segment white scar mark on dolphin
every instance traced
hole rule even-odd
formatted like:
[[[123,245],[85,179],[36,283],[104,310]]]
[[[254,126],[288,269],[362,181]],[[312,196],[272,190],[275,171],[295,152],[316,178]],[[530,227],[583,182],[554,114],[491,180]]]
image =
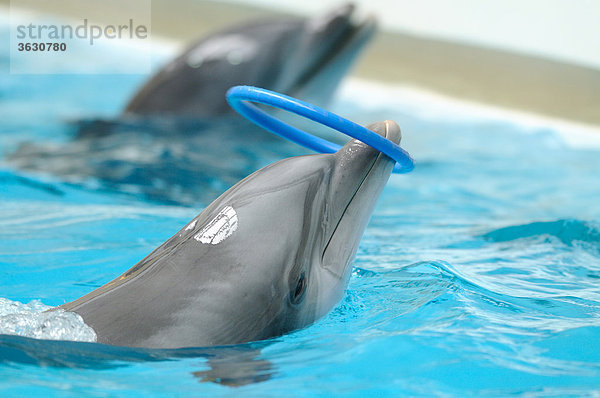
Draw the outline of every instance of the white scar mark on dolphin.
[[[194,237],[194,239],[204,244],[208,244],[209,243],[215,245],[221,242],[231,235],[237,230],[238,224],[238,217],[236,211],[230,206],[225,206],[220,212],[197,233]]]
[[[224,58],[232,65],[238,65],[255,57],[258,51],[258,44],[256,41],[239,34],[232,34],[224,36],[220,36],[209,39],[200,46],[192,50],[187,56],[187,64],[193,68],[199,68],[203,63]]]
[[[191,230],[195,228],[197,222],[196,218],[193,222],[188,225],[185,229],[185,231]]]

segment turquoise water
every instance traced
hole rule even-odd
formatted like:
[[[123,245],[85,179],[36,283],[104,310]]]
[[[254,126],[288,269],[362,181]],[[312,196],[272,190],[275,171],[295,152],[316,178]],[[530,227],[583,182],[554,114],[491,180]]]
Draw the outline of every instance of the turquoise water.
[[[5,396],[148,396],[177,395],[328,396],[341,393],[352,396],[484,396],[578,396],[600,394],[600,215],[599,150],[567,146],[556,127],[534,128],[495,118],[445,118],[428,114],[427,107],[417,114],[383,101],[375,106],[377,91],[363,93],[372,101],[346,94],[333,105],[333,109],[362,123],[394,118],[403,127],[404,146],[419,162],[413,174],[391,176],[361,243],[346,298],[327,316],[312,326],[262,344],[204,350],[137,350],[77,342],[59,342],[0,335],[0,395]],[[23,141],[68,143],[72,134],[67,121],[89,116],[109,116],[117,112],[144,76],[9,76],[4,56],[0,78],[0,119],[0,298],[0,317],[6,324],[11,306],[36,300],[51,307],[75,299],[124,272],[196,215],[206,203],[169,205],[147,199],[61,181],[60,177],[22,172],[4,160]],[[227,368],[244,373],[236,388],[206,380],[221,358]],[[20,310],[25,318],[34,319],[42,306],[36,301]]]

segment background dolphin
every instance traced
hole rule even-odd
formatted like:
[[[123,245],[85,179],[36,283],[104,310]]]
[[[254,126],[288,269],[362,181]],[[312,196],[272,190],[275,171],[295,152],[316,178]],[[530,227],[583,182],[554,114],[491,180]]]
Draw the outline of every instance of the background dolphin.
[[[137,92],[125,108],[125,114],[146,115],[175,115],[195,118],[220,115],[230,113],[231,109],[225,101],[225,93],[231,87],[237,85],[253,85],[299,97],[319,105],[325,105],[363,47],[373,35],[375,24],[371,17],[357,24],[351,20],[355,6],[348,4],[312,19],[296,18],[279,18],[260,20],[223,30],[200,40],[166,65]]]
[[[77,313],[96,331],[100,343],[158,348],[236,344],[274,337],[310,324],[330,311],[344,295],[351,272],[351,263],[375,204],[392,171],[394,160],[353,139],[335,154],[300,156],[279,161],[250,175],[222,195],[176,234],[120,277],[88,294],[59,308]],[[400,129],[393,121],[371,124],[370,129],[398,144],[401,138]]]
[[[225,93],[234,84],[249,84],[286,93],[322,105],[333,95],[335,88],[374,33],[375,24],[372,18],[359,23],[352,22],[353,6],[346,5],[316,18],[281,18],[247,24],[214,34],[192,46],[168,64],[142,87],[117,119],[80,121],[75,127],[74,140],[60,143],[25,143],[6,158],[9,163],[22,170],[52,174],[69,182],[136,195],[165,203],[190,204],[207,204],[217,195],[251,172],[277,159],[305,153],[300,148],[258,128],[233,112],[226,103]]]

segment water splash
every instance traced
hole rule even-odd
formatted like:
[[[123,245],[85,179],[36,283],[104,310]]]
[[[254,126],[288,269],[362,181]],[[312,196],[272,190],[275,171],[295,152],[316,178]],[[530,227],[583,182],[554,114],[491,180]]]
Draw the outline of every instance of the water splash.
[[[16,301],[12,301],[5,298],[0,298],[0,334],[16,335],[24,337],[51,340],[68,340],[86,342],[96,342],[96,335],[92,328],[86,325],[83,320],[78,314],[71,312],[66,312],[62,310],[50,311],[53,307],[44,305],[41,301],[35,300],[25,304]]]

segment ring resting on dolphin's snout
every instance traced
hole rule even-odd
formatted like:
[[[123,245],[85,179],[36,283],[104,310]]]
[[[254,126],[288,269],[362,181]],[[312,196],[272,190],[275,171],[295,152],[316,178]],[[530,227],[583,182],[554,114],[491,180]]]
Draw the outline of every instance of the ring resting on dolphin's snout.
[[[227,101],[236,111],[258,125],[273,133],[320,153],[333,153],[339,150],[341,146],[308,133],[291,126],[273,117],[247,102],[251,101],[273,106],[277,108],[286,110],[320,123],[359,140],[385,154],[397,162],[393,171],[397,173],[406,173],[414,170],[414,161],[408,153],[395,143],[347,119],[301,100],[290,97],[286,95],[261,88],[249,86],[236,86],[229,89],[226,95]]]
[[[359,242],[375,205],[394,167],[394,160],[357,140],[352,140],[335,153],[301,156],[281,160],[253,173],[225,192],[172,237],[118,278],[82,297],[59,308],[77,313],[93,328],[100,343],[142,347],[170,348],[235,344],[271,338],[309,325],[329,312],[345,294]],[[371,124],[368,128],[395,143],[400,143],[401,134],[397,123],[388,121]]]

